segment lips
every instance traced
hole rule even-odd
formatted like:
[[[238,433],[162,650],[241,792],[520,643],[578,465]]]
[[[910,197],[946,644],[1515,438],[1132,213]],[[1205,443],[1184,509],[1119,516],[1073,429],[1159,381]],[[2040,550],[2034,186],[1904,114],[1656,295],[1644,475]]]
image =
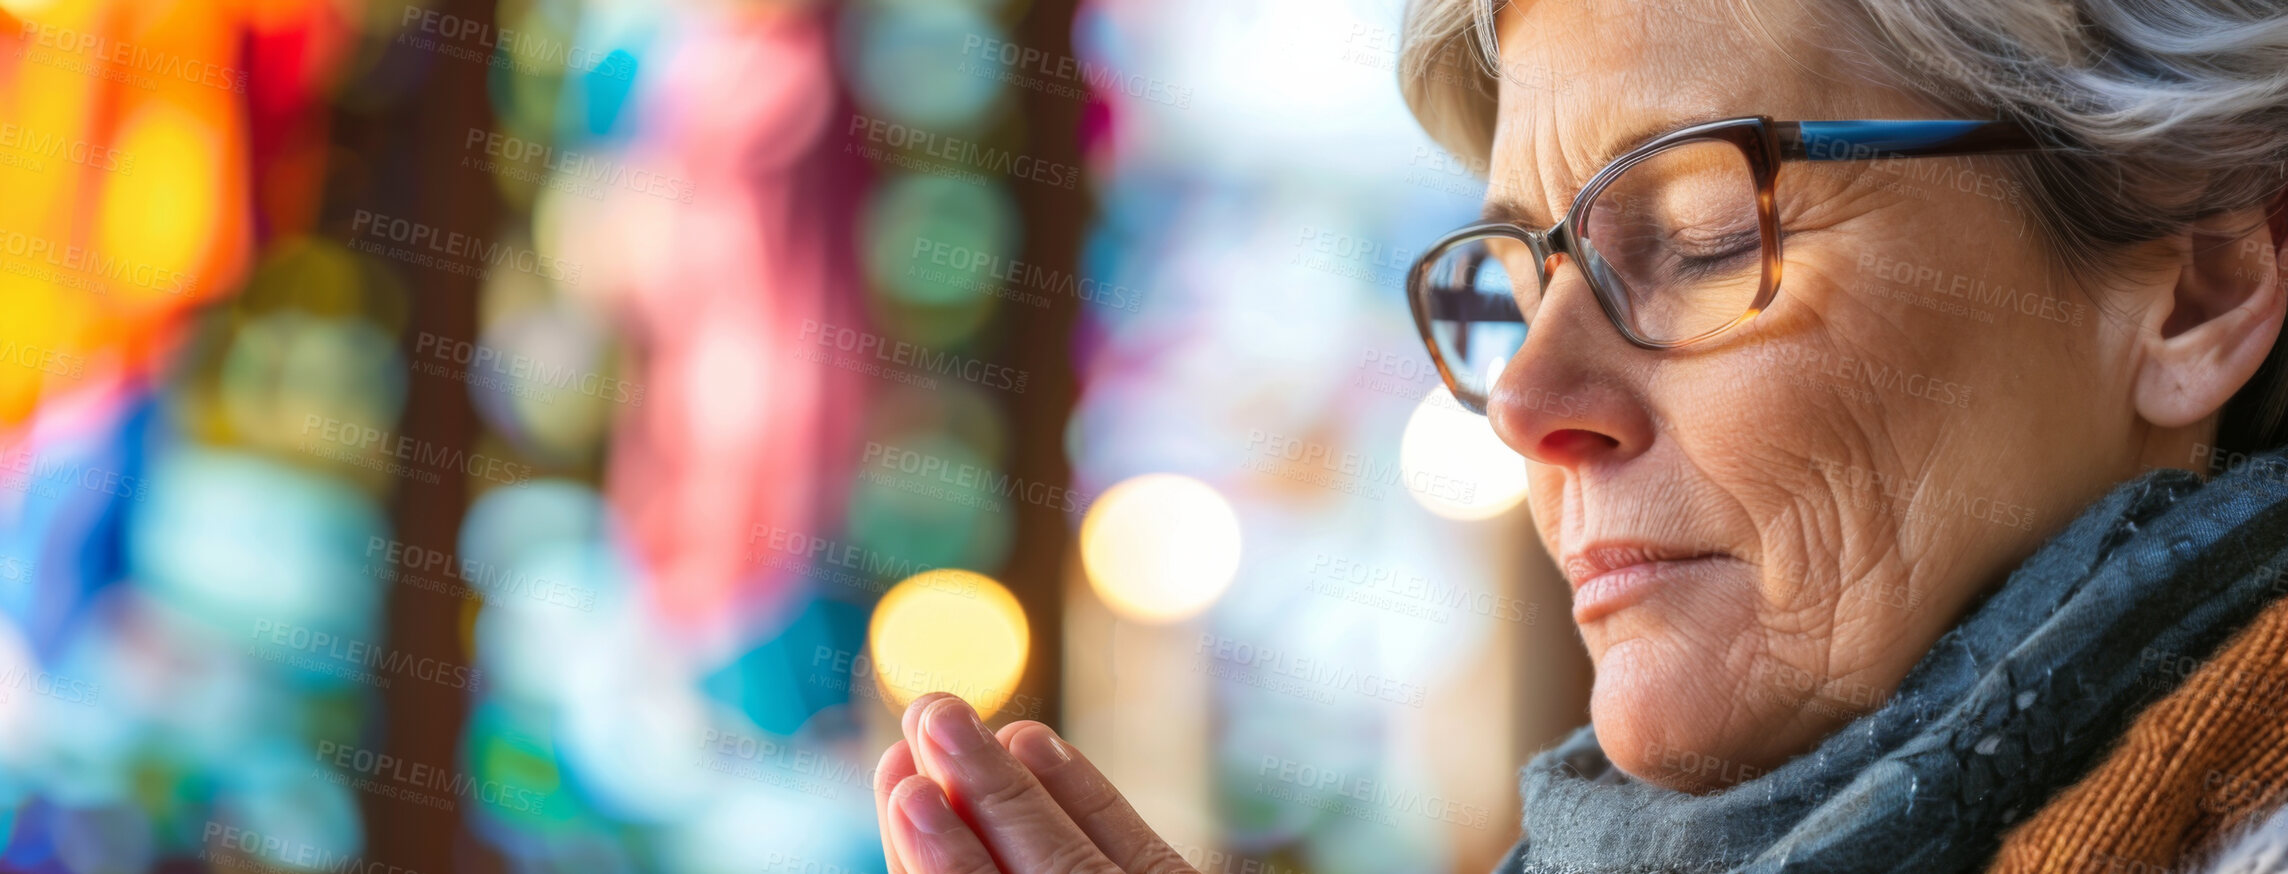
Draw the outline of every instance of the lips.
[[[1564,557],[1563,569],[1574,590],[1573,614],[1577,624],[1586,624],[1641,602],[1665,583],[1700,572],[1719,563],[1737,561],[1730,554],[1715,550],[1686,548],[1646,542],[1597,541]]]

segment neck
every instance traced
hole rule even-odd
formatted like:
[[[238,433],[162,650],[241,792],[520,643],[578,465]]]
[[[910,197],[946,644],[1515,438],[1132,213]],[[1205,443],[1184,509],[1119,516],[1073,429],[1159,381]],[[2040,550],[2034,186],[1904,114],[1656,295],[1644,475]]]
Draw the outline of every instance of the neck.
[[[2205,480],[2232,467],[2232,453],[2217,447],[2215,441],[2219,428],[2217,415],[2213,414],[2203,420],[2179,427],[2163,428],[2144,423],[2136,457],[2139,472],[2160,469],[2177,469],[2190,471]]]

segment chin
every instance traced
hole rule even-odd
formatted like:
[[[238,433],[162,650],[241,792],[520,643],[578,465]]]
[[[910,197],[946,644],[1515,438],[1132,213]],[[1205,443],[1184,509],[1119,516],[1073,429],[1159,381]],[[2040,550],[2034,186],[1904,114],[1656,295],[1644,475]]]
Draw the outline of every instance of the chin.
[[[1653,639],[1637,638],[1613,644],[1598,661],[1589,710],[1601,746],[1614,766],[1638,780],[1685,792],[1702,793],[1719,790],[1766,773],[1771,766],[1737,727],[1744,713],[1721,654],[1683,651],[1657,645]]]

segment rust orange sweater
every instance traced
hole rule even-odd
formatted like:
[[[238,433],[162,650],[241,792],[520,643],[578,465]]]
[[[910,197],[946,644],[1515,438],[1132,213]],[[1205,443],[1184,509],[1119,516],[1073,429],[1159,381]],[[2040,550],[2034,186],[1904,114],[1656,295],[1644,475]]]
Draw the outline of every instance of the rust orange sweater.
[[[1992,872],[2157,872],[2177,869],[2190,853],[2205,851],[2211,839],[2288,802],[2288,600],[2273,604],[2178,688],[2140,714],[2120,742],[2087,777],[2063,792],[2006,837]]]

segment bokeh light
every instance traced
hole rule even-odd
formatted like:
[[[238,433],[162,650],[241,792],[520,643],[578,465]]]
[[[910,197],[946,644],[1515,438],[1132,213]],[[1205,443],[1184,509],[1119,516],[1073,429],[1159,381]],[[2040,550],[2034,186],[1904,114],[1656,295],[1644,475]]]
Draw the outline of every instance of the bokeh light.
[[[1481,520],[1501,515],[1520,503],[1527,493],[1527,471],[1524,460],[1497,437],[1486,418],[1463,409],[1441,383],[1426,396],[1409,419],[1401,442],[1399,460],[1407,490],[1422,507],[1439,516],[1459,520]]]
[[[1242,540],[1238,517],[1228,502],[1213,488],[1193,478],[1172,474],[1149,474],[1124,481],[1101,496],[1084,520],[1079,545],[1090,583],[1100,599],[1121,615],[1150,623],[1174,622],[1194,616],[1215,602],[1231,584],[1240,564]]]
[[[103,252],[135,252],[136,261],[127,281],[115,284],[115,290],[131,297],[157,298],[212,290],[197,288],[203,252],[218,241],[213,231],[225,199],[220,188],[227,183],[224,149],[210,121],[169,105],[160,103],[132,118],[120,135],[120,152],[148,157],[152,164],[139,173],[115,175],[105,190],[101,213],[106,219],[97,238]]]
[[[1398,497],[1401,477],[1486,484],[1452,449],[1465,427],[1419,404],[1421,367],[1393,273],[1414,243],[1476,214],[1476,192],[1451,191],[1391,82],[1398,0],[1330,8],[1188,0],[853,0],[849,3],[650,3],[615,0],[0,0],[0,317],[0,681],[0,792],[0,869],[44,872],[301,870],[309,867],[441,871],[885,871],[867,779],[905,704],[930,690],[958,693],[991,718],[1046,720],[1114,772],[1168,779],[1131,796],[1170,837],[1253,870],[1443,870],[1434,824],[1358,829],[1310,801],[1256,789],[1264,754],[1380,777],[1429,729],[1417,692],[1469,670],[1525,611],[1464,538],[1497,536],[1487,495]],[[1211,628],[1243,651],[1375,678],[1371,685],[1294,683],[1196,642]],[[375,754],[470,790],[409,799],[355,762]],[[1486,694],[1457,723],[1499,726],[1520,702]],[[1266,42],[1258,18],[1294,25]]]
[[[1032,639],[1022,606],[1001,583],[976,572],[941,569],[920,573],[898,583],[878,602],[869,631],[871,673],[893,709],[900,710],[918,696],[935,691],[950,692],[968,701],[980,714],[989,717],[1010,699],[1026,664]]]
[[[999,27],[973,9],[958,3],[890,3],[886,4],[855,4],[862,12],[849,18],[857,30],[851,78],[861,100],[872,110],[903,123],[931,126],[962,122],[975,116],[998,93],[998,83],[985,76],[948,74],[977,61],[976,47],[1009,45]]]
[[[1017,243],[1015,210],[1000,187],[974,185],[938,176],[902,175],[893,178],[877,192],[867,214],[869,246],[865,263],[876,294],[872,299],[878,317],[896,332],[931,346],[958,343],[976,331],[994,311],[996,299],[979,291],[993,287],[992,272],[1005,267]]]

